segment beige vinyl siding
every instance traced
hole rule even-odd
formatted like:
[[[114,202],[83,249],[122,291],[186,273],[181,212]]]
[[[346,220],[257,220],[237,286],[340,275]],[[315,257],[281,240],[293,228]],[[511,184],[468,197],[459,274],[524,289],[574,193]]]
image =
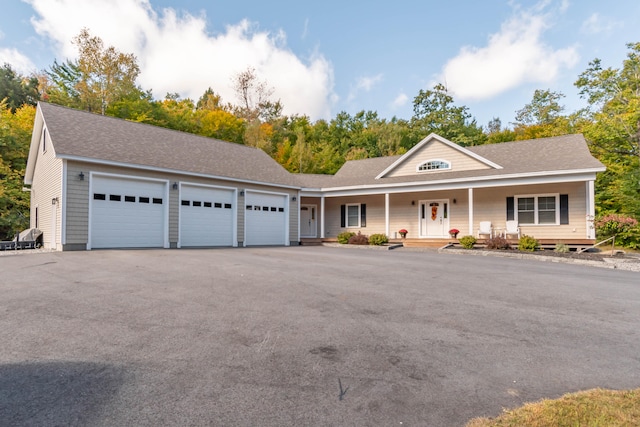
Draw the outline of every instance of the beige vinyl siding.
[[[43,243],[45,248],[52,248],[52,210],[55,208],[57,212],[56,217],[56,244],[57,250],[62,250],[61,239],[63,205],[64,201],[62,198],[62,181],[63,161],[55,157],[55,150],[48,134],[47,135],[47,147],[46,152],[42,152],[42,134],[40,138],[40,144],[36,161],[34,177],[31,187],[31,196],[30,219],[31,227],[35,227],[36,216],[35,212],[36,206],[38,209],[38,227],[43,233]],[[58,203],[54,205],[51,201],[57,197]]]
[[[472,170],[488,169],[491,167],[476,159],[457,150],[437,140],[433,140],[421,148],[412,155],[388,174],[388,177],[413,175],[422,174],[439,174],[446,173],[448,170],[439,170],[433,171],[417,172],[418,165],[430,160],[444,160],[451,164],[451,171]]]
[[[88,224],[89,190],[90,172],[96,172],[127,176],[164,180],[169,181],[169,242],[171,247],[175,247],[178,241],[179,231],[179,190],[172,190],[173,183],[191,183],[230,188],[271,192],[284,194],[288,194],[290,206],[289,235],[290,241],[298,241],[298,217],[297,202],[290,201],[292,196],[297,196],[297,191],[273,186],[266,186],[255,184],[246,184],[227,181],[220,179],[213,179],[161,172],[147,171],[114,166],[90,164],[76,161],[68,161],[67,168],[68,205],[67,210],[67,244],[86,244],[88,240]],[[238,196],[237,209],[238,241],[241,246],[244,239],[244,197]],[[85,176],[84,182],[77,178],[81,170]]]
[[[474,235],[477,235],[480,221],[491,221],[494,228],[504,229],[506,225],[506,198],[514,196],[539,195],[544,194],[567,194],[569,201],[569,224],[555,225],[520,225],[521,233],[540,239],[585,239],[587,235],[586,202],[587,183],[580,182],[576,183],[556,184],[504,187],[489,189],[474,189]]]

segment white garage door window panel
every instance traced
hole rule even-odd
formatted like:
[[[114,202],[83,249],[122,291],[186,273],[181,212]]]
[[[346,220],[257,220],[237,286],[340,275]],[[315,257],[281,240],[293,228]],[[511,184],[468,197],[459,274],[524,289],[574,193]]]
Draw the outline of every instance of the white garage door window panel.
[[[94,175],[91,179],[90,205],[91,209],[90,228],[90,248],[96,248],[165,247],[167,203],[165,182],[151,181]]]
[[[180,247],[234,246],[234,235],[235,202],[235,192],[231,190],[209,187],[181,185],[180,196]]]
[[[286,245],[288,237],[286,232],[288,223],[287,206],[287,195],[247,192],[245,204],[245,227],[246,245]]]

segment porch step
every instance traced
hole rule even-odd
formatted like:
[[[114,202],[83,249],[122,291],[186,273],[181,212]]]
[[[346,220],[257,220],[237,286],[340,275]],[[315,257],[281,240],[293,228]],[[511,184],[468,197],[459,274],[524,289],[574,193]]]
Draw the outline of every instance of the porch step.
[[[300,241],[300,245],[307,246],[318,246],[322,245],[323,241],[323,239],[319,238],[301,238]]]
[[[432,239],[406,238],[404,239],[398,239],[397,241],[403,244],[403,246],[408,248],[413,247],[438,248],[440,248],[449,244],[453,244],[458,243],[457,239],[449,238],[450,239],[445,238],[437,239],[439,238]],[[397,239],[391,239],[390,242],[396,242]]]

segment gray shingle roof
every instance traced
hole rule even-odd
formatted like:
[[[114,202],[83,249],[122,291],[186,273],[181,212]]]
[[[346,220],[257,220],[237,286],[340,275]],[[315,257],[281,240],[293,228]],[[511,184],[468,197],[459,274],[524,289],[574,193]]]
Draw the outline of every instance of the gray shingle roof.
[[[199,174],[266,183],[270,183],[298,187],[295,177],[287,171],[260,149],[168,129],[95,114],[46,103],[39,103],[46,125],[57,155],[78,157],[95,160],[113,162]]]
[[[562,136],[485,145],[465,148],[470,151],[500,165],[502,169],[492,169],[465,171],[450,170],[376,179],[380,173],[401,157],[396,156],[350,161],[346,162],[343,166],[332,178],[310,179],[305,182],[305,187],[322,188],[360,186],[383,186],[387,184],[418,183],[436,183],[440,181],[456,179],[471,179],[475,178],[538,174],[548,172],[548,175],[579,170],[603,170],[605,166],[592,156],[582,134]]]
[[[328,189],[334,187],[369,186],[383,186],[388,184],[433,183],[446,180],[509,176],[547,173],[551,175],[558,173],[585,170],[604,170],[604,166],[590,154],[583,135],[570,135],[471,147],[466,149],[499,165],[504,168],[467,171],[442,171],[406,176],[375,178],[402,156],[395,156],[349,161],[334,175],[291,174],[261,150],[245,146],[168,129],[85,112],[46,103],[39,103],[46,125],[57,154],[61,156],[84,158],[88,160],[113,162],[197,174],[295,187]]]

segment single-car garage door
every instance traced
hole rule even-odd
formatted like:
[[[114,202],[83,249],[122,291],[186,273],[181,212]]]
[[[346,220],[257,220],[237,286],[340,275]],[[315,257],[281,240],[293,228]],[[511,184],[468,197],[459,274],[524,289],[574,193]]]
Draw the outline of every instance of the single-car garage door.
[[[283,195],[260,193],[247,191],[245,203],[245,245],[286,245],[288,237],[286,232],[288,220],[287,205],[287,196]]]
[[[182,185],[180,193],[180,247],[234,246],[235,212],[235,194],[233,190],[189,185]]]
[[[167,205],[166,194],[166,183],[147,180],[93,175],[90,198],[91,211],[90,226],[90,248],[116,248],[165,247]]]

